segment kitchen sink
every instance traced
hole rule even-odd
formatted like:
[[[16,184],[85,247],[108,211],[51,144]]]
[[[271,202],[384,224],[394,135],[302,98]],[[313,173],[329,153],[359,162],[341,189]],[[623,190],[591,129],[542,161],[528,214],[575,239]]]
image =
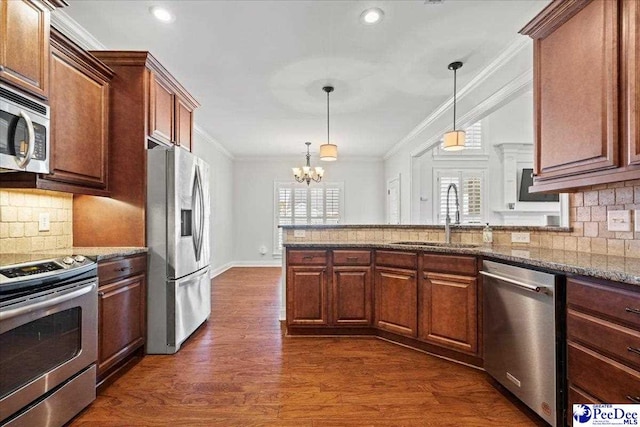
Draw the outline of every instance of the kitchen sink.
[[[457,243],[432,242],[409,241],[403,241],[399,242],[393,242],[390,244],[413,246],[428,246],[432,247],[455,248],[459,248],[463,249],[468,248],[475,248],[479,246],[475,244]]]

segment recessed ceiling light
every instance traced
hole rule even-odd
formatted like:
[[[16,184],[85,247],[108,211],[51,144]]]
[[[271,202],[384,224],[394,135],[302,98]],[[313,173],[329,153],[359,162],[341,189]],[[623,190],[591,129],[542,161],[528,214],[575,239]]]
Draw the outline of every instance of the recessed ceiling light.
[[[149,10],[152,15],[157,19],[162,22],[169,23],[174,21],[175,20],[175,16],[168,10],[162,7],[156,6],[152,6]]]
[[[360,14],[360,19],[362,23],[368,25],[372,25],[378,23],[383,19],[384,13],[381,9],[377,8],[371,8],[363,11],[361,15]]]

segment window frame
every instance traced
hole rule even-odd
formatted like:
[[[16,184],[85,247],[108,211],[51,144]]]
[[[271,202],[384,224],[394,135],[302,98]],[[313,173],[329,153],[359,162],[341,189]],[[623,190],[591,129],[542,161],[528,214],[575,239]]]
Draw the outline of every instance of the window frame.
[[[312,218],[314,220],[322,219],[322,224],[338,224],[342,222],[344,218],[344,181],[312,183],[310,187],[304,183],[300,183],[288,181],[275,181],[273,195],[273,249],[272,254],[274,258],[281,258],[283,251],[279,240],[282,232],[282,239],[284,242],[284,233],[283,229],[279,228],[280,218],[278,204],[279,206],[279,193],[281,188],[286,188],[291,189],[292,195],[291,224],[295,224],[295,190],[306,190],[306,224],[310,226]],[[327,203],[327,189],[333,189],[336,188],[339,190],[338,201],[338,217],[336,222],[327,222],[327,211],[326,207]],[[322,199],[323,203],[322,216],[312,216],[311,213],[311,190],[318,188],[322,188]]]
[[[445,223],[445,216],[442,212],[441,197],[441,189],[440,182],[442,177],[451,177],[457,175],[458,182],[463,183],[465,178],[474,177],[480,178],[480,215],[479,222],[465,222],[468,216],[463,213],[464,201],[464,196],[466,189],[463,185],[458,185],[458,194],[460,209],[460,224],[467,225],[471,225],[482,224],[488,222],[488,193],[486,185],[486,176],[487,168],[434,168],[433,171],[433,217],[435,223],[441,225]],[[455,204],[450,212],[453,213],[451,221],[455,221]]]

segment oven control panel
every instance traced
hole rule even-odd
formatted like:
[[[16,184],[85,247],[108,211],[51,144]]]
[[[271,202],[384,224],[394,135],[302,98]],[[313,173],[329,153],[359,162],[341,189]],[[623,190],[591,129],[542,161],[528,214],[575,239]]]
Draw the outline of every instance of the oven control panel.
[[[54,262],[43,262],[43,263],[27,265],[18,267],[8,268],[0,270],[0,274],[4,275],[5,277],[12,278],[27,276],[49,272],[57,270],[64,269],[60,265]]]

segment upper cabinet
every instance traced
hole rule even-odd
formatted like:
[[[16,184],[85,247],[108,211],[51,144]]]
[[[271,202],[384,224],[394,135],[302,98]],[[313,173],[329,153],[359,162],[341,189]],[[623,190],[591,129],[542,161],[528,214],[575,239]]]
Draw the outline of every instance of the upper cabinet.
[[[49,47],[50,25],[50,10],[57,6],[64,6],[66,2],[59,0],[49,1],[27,0],[0,0],[0,80],[4,81],[31,94],[43,99],[47,99],[49,92]]]
[[[67,192],[76,194],[99,195],[104,196],[109,195],[108,180],[110,82],[113,77],[113,71],[56,30],[51,29],[51,39],[49,69],[49,102],[51,109],[50,136],[50,174],[40,174],[18,172],[2,175],[2,187],[35,188]]]
[[[129,90],[133,90],[131,84],[141,84],[145,87],[143,93],[136,92],[137,100],[148,105],[148,110],[146,114],[146,136],[153,142],[166,145],[178,145],[191,151],[192,147],[193,121],[193,112],[200,105],[184,88],[149,52],[135,51],[93,51],[92,53],[114,69],[118,75],[123,74],[123,82],[128,81]]]
[[[582,186],[640,178],[640,143],[638,139],[638,6],[636,0],[555,0],[548,6],[520,32],[534,38],[535,167],[533,191],[571,190]]]

